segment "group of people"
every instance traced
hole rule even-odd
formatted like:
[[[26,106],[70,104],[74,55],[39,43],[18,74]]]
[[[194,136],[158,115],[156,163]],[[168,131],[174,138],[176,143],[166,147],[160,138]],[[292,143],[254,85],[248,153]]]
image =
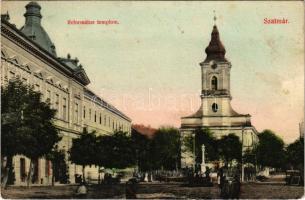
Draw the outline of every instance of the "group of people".
[[[223,198],[237,198],[239,197],[240,187],[241,186],[240,179],[240,172],[239,168],[229,168],[226,166],[222,166],[224,167],[219,168],[217,174],[217,183],[219,187],[220,191],[220,196]]]

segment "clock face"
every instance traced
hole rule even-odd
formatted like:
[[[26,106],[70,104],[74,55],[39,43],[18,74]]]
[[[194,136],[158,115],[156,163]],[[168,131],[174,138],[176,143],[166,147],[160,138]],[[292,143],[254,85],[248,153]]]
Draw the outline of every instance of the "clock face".
[[[217,68],[217,64],[215,63],[213,63],[211,67],[213,68],[211,69],[216,69]]]

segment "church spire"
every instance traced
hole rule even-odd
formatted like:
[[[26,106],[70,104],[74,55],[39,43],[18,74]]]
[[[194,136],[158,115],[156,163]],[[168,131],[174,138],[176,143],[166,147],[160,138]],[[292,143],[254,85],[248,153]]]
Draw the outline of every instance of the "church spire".
[[[205,50],[207,56],[204,62],[208,62],[212,60],[221,61],[227,61],[225,57],[226,50],[225,49],[225,48],[220,40],[219,33],[218,29],[216,25],[216,19],[215,10],[214,13],[214,24],[213,29],[211,35],[211,39],[209,44]]]

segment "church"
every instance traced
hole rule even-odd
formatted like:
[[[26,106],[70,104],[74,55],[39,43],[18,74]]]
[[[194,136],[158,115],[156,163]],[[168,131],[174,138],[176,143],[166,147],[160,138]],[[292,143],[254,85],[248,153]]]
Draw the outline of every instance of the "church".
[[[239,137],[243,147],[243,150],[250,148],[258,141],[257,133],[258,133],[254,126],[251,125],[250,114],[240,114],[233,109],[231,105],[232,97],[230,93],[230,73],[232,65],[225,56],[226,52],[225,48],[220,39],[218,28],[215,24],[212,29],[210,44],[205,48],[206,56],[204,61],[199,64],[201,68],[202,85],[201,98],[201,105],[197,112],[189,116],[181,117],[181,126],[180,130],[181,134],[181,138],[194,134],[194,130],[198,128],[208,128],[213,134],[218,140],[223,136],[233,133]],[[195,164],[193,153],[186,151],[185,145],[182,145],[181,163],[181,167],[192,166]]]

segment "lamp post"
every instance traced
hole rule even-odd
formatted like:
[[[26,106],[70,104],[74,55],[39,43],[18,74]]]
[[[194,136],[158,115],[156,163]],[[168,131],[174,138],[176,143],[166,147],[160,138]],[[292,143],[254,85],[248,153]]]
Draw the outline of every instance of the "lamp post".
[[[241,163],[241,182],[244,182],[244,172],[243,157],[243,153],[244,141],[244,137],[243,139],[244,135],[244,125],[242,128],[242,141],[241,156],[242,154]]]
[[[193,142],[193,146],[194,160],[194,172],[196,168],[196,158],[195,147],[196,141],[195,143],[196,137],[196,133],[194,132]]]

